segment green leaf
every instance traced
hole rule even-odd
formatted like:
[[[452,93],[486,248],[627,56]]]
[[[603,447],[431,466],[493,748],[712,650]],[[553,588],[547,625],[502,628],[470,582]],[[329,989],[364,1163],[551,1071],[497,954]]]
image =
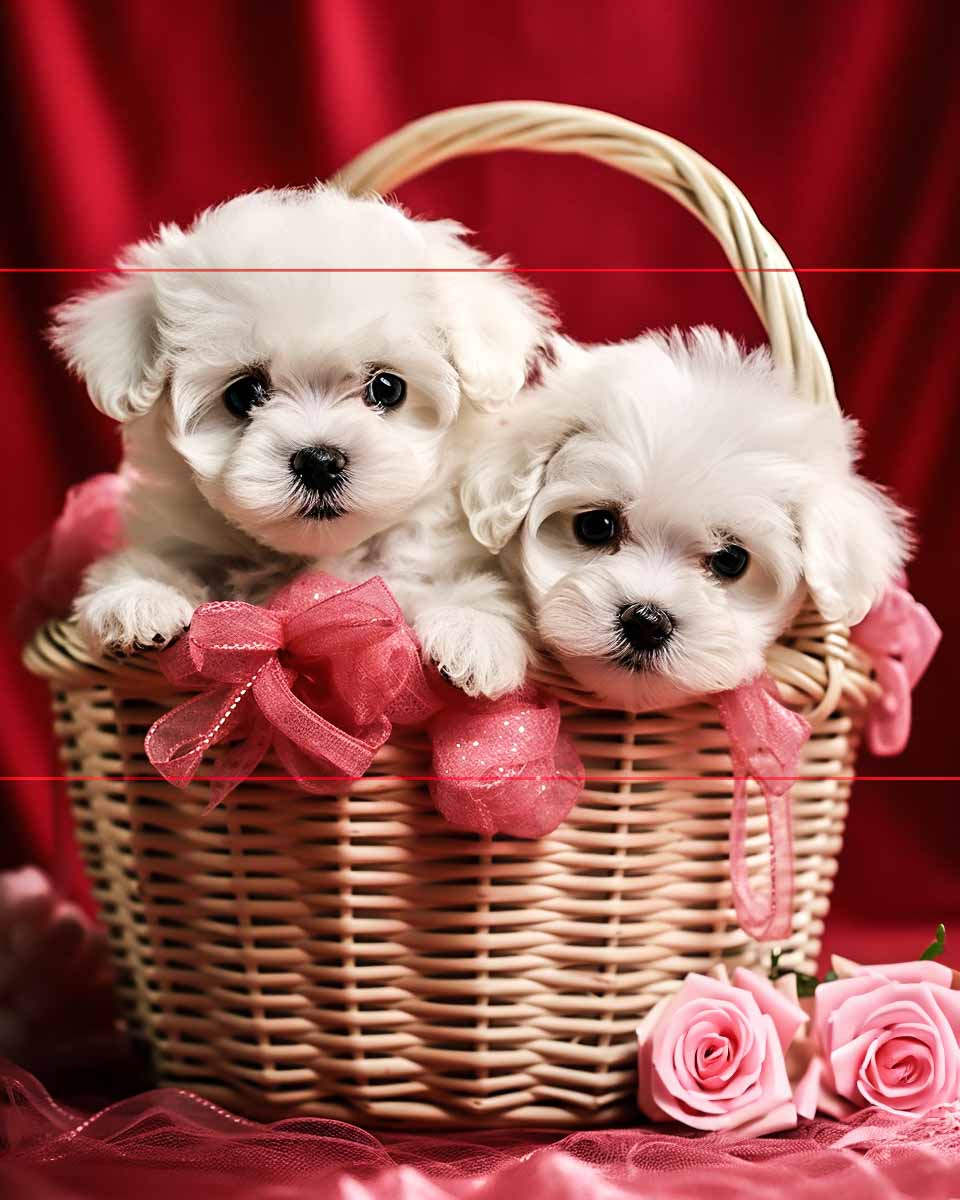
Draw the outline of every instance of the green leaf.
[[[835,971],[831,969],[826,973],[824,977],[823,982],[829,982],[836,981],[839,977]]]
[[[779,978],[782,973],[779,966],[782,951],[778,949],[772,949],[770,956],[770,964],[768,977],[772,982]]]
[[[926,948],[920,956],[921,961],[936,959],[944,953],[945,947],[945,925],[941,922],[936,929],[934,941]]]
[[[813,996],[820,981],[816,977],[797,972],[796,975],[798,997],[804,998]]]

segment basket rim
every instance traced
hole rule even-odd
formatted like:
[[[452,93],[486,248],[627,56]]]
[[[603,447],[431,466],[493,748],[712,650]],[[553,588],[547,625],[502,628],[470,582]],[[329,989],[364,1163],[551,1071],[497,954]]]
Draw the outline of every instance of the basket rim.
[[[767,653],[767,669],[780,690],[782,701],[802,711],[813,724],[828,717],[844,697],[856,708],[867,708],[882,692],[874,676],[871,656],[850,640],[848,628],[839,622],[826,622],[811,603],[806,604]],[[158,661],[158,651],[148,649],[120,657],[93,651],[84,640],[76,617],[54,619],[41,626],[23,649],[23,663],[30,672],[59,687],[103,686],[120,693],[141,694],[174,702],[186,693],[166,680]],[[548,667],[537,681],[559,700],[568,712],[578,710],[612,715],[645,716],[590,700],[584,693],[573,692],[559,675],[551,680]],[[670,714],[712,706],[713,698],[704,694],[662,711]]]

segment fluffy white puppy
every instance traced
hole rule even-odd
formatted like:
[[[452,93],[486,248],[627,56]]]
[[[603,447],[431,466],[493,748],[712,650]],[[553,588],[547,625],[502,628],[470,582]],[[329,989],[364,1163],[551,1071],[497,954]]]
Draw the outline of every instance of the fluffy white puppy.
[[[387,574],[430,654],[453,680],[475,693],[496,694],[518,685],[526,665],[526,648],[501,582],[479,556],[453,499],[466,448],[517,394],[551,324],[537,296],[509,273],[475,270],[497,265],[468,245],[456,223],[419,221],[377,198],[352,198],[329,186],[246,194],[202,214],[187,230],[171,225],[123,252],[119,265],[132,269],[58,309],[52,337],[72,368],[85,380],[96,407],[123,424],[124,467],[132,482],[124,520],[128,548],[91,569],[75,607],[84,632],[95,646],[118,650],[166,643],[187,625],[197,604],[238,594],[254,599],[313,559],[329,569]],[[389,548],[380,535],[391,528]]]
[[[909,544],[904,514],[876,487],[856,474],[858,429],[854,422],[798,396],[764,349],[747,353],[729,336],[703,328],[591,348],[564,343],[559,360],[536,389],[502,419],[498,437],[478,453],[461,495],[475,535],[492,552],[506,548],[510,571],[522,580],[541,640],[580,686],[610,704],[637,711],[674,705],[693,696],[733,688],[762,669],[766,649],[789,624],[808,590],[825,618],[851,624],[861,620],[904,563]]]

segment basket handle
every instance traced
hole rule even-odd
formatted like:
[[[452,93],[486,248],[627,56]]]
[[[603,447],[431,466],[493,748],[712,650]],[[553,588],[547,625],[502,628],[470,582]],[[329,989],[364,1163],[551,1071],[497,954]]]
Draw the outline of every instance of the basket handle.
[[[781,247],[762,225],[746,198],[724,174],[680,141],[611,114],[580,107],[545,102],[507,101],[472,105],[446,110],[414,121],[366,150],[340,171],[333,180],[352,193],[387,192],[429,168],[455,157],[505,149],[537,150],[548,153],[577,153],[615,167],[664,191],[696,216],[716,236],[766,329],[777,365],[791,372],[801,393],[815,402],[837,405],[832,375],[823,347],[808,317],[799,281]]]

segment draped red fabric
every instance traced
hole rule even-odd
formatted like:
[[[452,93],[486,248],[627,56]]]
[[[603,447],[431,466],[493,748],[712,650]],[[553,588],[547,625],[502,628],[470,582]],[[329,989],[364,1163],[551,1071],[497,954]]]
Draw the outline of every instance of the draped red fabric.
[[[797,265],[809,268],[949,267],[958,265],[960,158],[960,14],[951,0],[811,0],[805,5],[739,1],[596,0],[587,6],[538,0],[429,4],[383,0],[196,0],[159,5],[149,0],[9,0],[0,7],[4,175],[0,251],[2,265],[37,268],[108,266],[120,247],[165,220],[187,221],[199,208],[246,189],[322,178],[364,147],[409,119],[445,106],[500,98],[540,98],[600,107],[672,133],[709,157],[738,183]],[[865,774],[956,774],[954,697],[960,663],[953,565],[960,536],[960,409],[960,276],[945,273],[804,273],[807,302],[833,365],[842,401],[868,427],[867,468],[917,510],[922,548],[910,582],[946,630],[944,645],[916,699],[913,741],[901,759],[860,764]],[[486,249],[509,252],[521,266],[721,266],[724,260],[709,236],[672,201],[622,175],[580,160],[511,154],[452,163],[406,186],[400,194],[416,211],[458,218],[477,230]],[[2,559],[6,567],[51,523],[67,486],[117,461],[118,435],[55,361],[41,336],[48,308],[90,279],[55,273],[4,275],[0,297],[4,419]],[[934,920],[960,917],[954,783],[861,783],[857,788],[828,941],[865,957],[906,958]],[[616,339],[651,325],[710,321],[757,340],[759,328],[733,276],[669,273],[555,274],[540,277],[575,336]],[[5,776],[47,775],[55,768],[43,686],[26,676],[5,621],[0,660],[2,769]],[[45,851],[50,784],[22,779],[2,784],[0,859],[13,862]]]

